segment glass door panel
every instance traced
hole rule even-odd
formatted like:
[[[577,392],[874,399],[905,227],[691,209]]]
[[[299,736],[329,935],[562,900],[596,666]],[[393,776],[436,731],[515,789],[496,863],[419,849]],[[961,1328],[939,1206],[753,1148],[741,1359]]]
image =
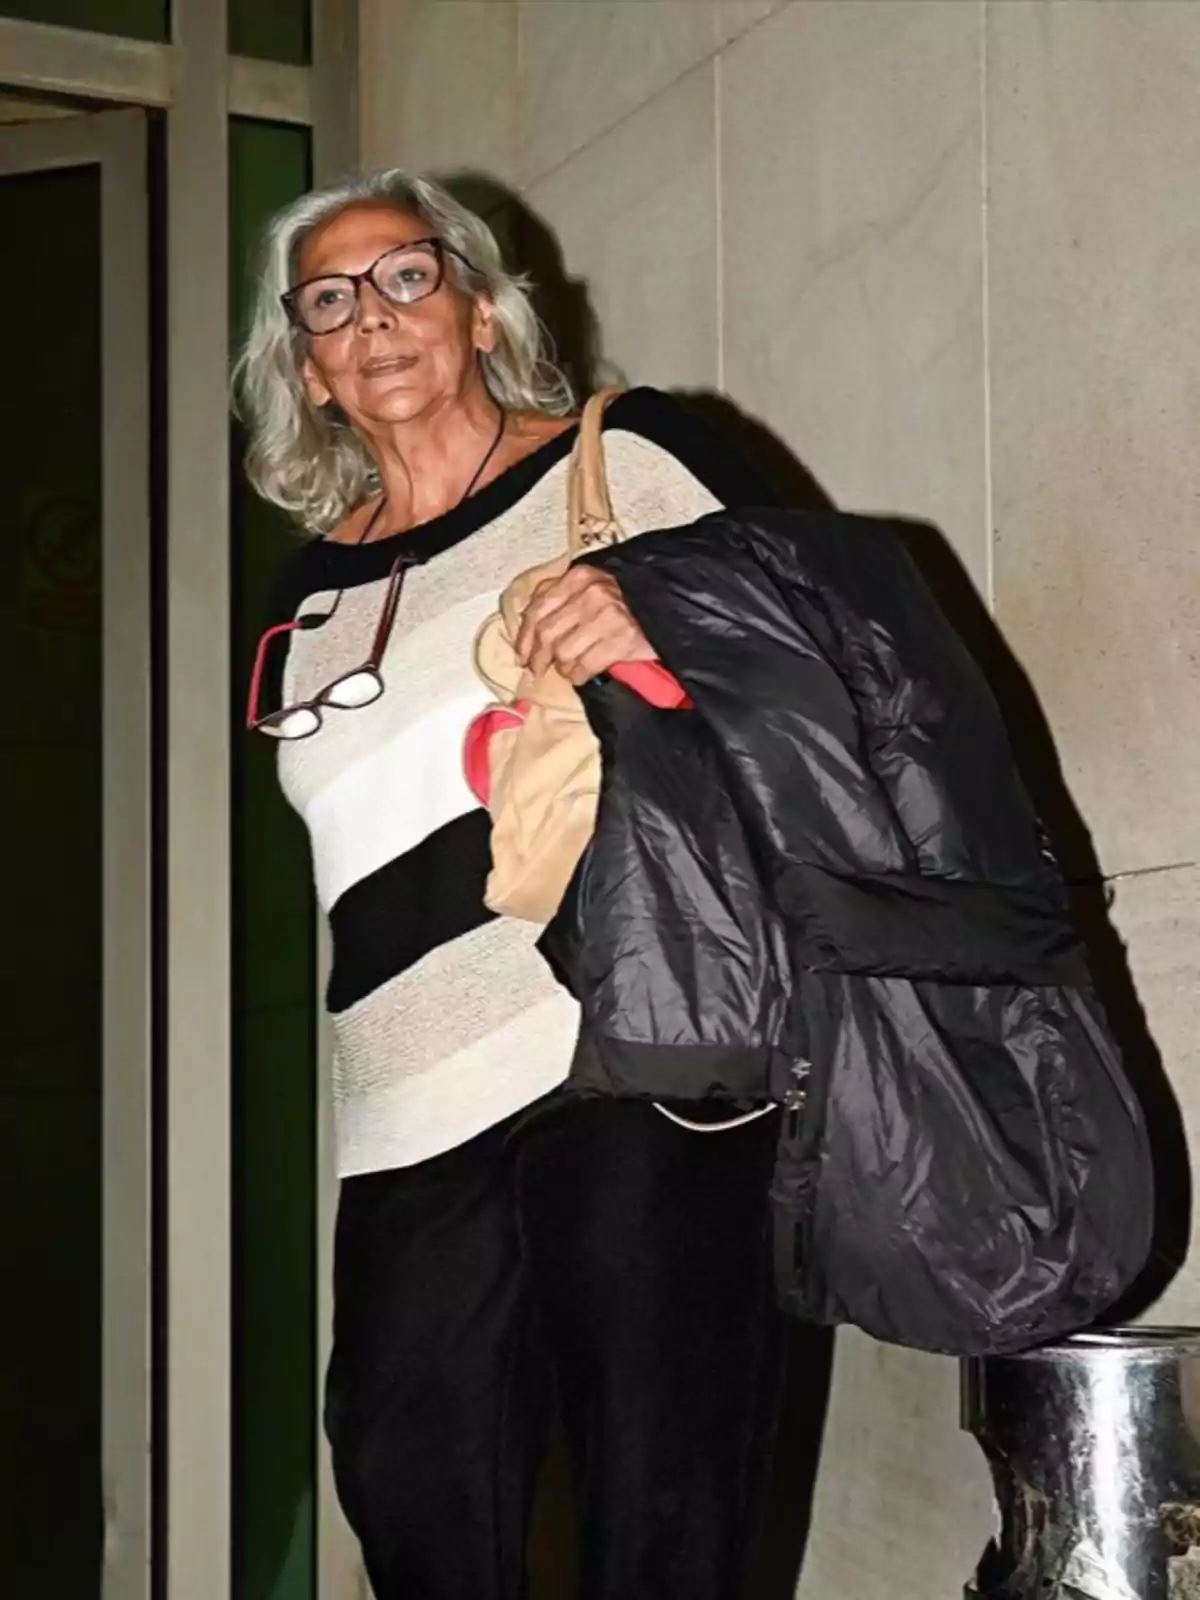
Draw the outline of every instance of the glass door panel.
[[[169,29],[169,0],[0,0],[0,16],[4,17],[154,41],[167,41]]]
[[[0,736],[6,805],[8,954],[0,970],[0,1277],[8,1289],[0,1325],[0,1504],[4,1505],[3,1590],[16,1596],[140,1597],[148,1552],[148,871],[148,647],[146,478],[145,365],[144,148],[140,113],[111,113],[0,129],[0,303],[4,304],[7,381],[0,388],[0,436],[6,441],[6,494],[0,502],[0,674],[8,688]],[[124,1586],[103,1575],[106,1543]]]

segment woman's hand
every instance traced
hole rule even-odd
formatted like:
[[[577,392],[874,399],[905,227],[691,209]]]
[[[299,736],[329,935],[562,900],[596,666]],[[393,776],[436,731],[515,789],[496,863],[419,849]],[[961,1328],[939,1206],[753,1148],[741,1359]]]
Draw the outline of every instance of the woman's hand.
[[[541,583],[527,607],[514,648],[519,662],[537,675],[553,664],[568,681],[578,687],[622,661],[656,661],[656,654],[626,606],[615,578],[592,567],[576,566],[559,578]]]

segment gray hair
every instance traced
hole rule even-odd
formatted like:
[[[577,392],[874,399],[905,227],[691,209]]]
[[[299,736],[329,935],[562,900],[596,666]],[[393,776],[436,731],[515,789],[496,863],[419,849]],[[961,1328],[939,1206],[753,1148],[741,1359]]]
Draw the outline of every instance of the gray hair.
[[[570,384],[554,362],[548,337],[533,307],[529,279],[506,270],[495,236],[486,223],[437,183],[391,168],[310,192],[278,213],[268,226],[249,331],[233,374],[238,413],[247,422],[251,438],[246,458],[247,474],[259,493],[316,533],[328,532],[378,484],[375,461],[335,405],[320,410],[309,401],[301,376],[306,336],[292,325],[279,298],[294,282],[300,248],[311,231],[358,201],[390,201],[401,211],[419,217],[458,254],[447,256],[447,272],[461,291],[486,296],[494,308],[495,348],[480,358],[491,397],[505,409],[563,416],[575,406]]]

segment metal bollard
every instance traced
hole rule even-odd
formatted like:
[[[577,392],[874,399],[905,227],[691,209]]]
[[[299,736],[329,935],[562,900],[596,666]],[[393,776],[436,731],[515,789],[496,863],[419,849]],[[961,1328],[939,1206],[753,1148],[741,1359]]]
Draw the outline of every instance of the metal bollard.
[[[997,1496],[998,1529],[965,1593],[968,1600],[1200,1600],[1200,1329],[1132,1328],[1083,1335],[1017,1356],[964,1362],[962,1426],[975,1437],[989,1460]]]

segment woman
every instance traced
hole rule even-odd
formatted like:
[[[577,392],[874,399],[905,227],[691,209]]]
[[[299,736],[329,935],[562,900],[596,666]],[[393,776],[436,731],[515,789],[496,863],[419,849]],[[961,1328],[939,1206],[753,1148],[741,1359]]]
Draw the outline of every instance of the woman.
[[[487,697],[472,666],[472,639],[511,576],[562,551],[574,401],[546,353],[524,283],[505,272],[491,231],[438,186],[391,171],[305,197],[274,220],[239,384],[253,435],[248,466],[258,490],[315,534],[286,565],[256,663],[248,721],[278,738],[281,784],[310,829],[318,893],[331,921],[335,954],[327,1001],[334,1018],[340,1196],[335,1255],[335,1335],[325,1413],[340,1497],[361,1543],[377,1600],[510,1600],[523,1592],[526,1523],[551,1411],[558,1404],[572,1451],[582,1512],[582,1591],[593,1600],[721,1600],[738,1592],[772,1431],[780,1341],[769,1276],[766,1197],[776,1132],[770,1117],[709,1138],[681,1128],[644,1101],[572,1097],[561,1090],[575,1043],[577,1011],[534,949],[537,929],[484,911],[490,828],[461,775],[462,734]],[[628,532],[685,524],[717,506],[769,498],[731,452],[658,392],[637,389],[613,402],[606,416],[606,458],[615,511]],[[576,569],[541,594],[530,613],[518,649],[535,668],[552,661],[576,683],[653,653],[607,576]]]

